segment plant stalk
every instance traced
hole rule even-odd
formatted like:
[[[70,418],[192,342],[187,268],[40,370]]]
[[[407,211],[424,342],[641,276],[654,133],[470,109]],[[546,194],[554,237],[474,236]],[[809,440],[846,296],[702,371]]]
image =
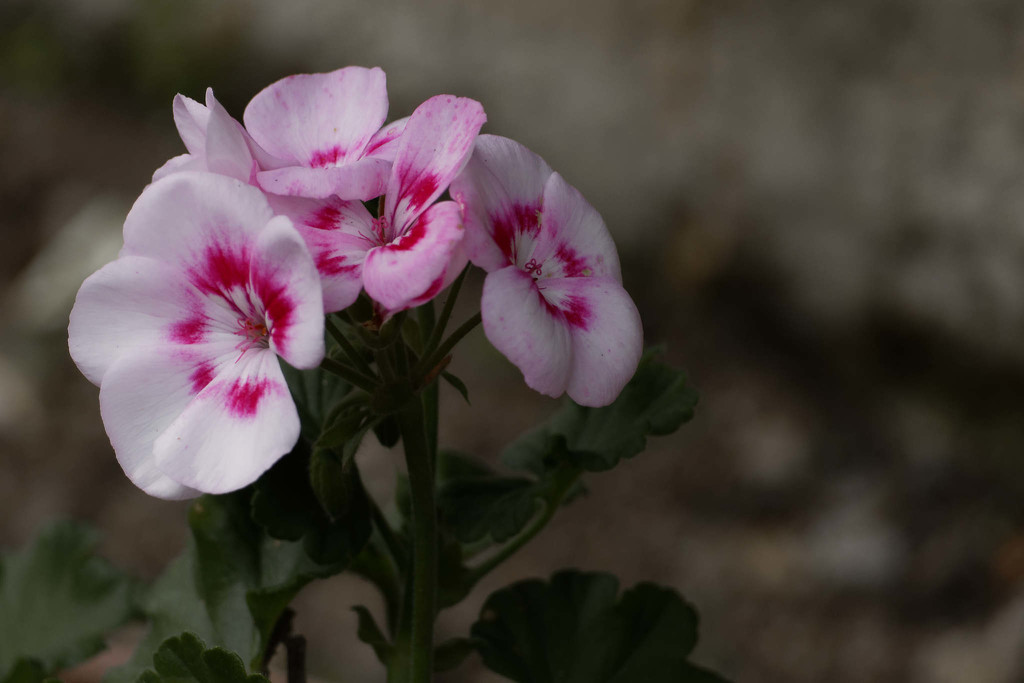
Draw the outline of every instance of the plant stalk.
[[[409,683],[430,683],[433,666],[433,629],[436,612],[437,590],[437,546],[436,509],[434,497],[434,479],[429,447],[426,436],[421,398],[417,397],[407,403],[397,415],[407,463],[412,507],[413,537],[413,551],[412,615],[409,638]]]

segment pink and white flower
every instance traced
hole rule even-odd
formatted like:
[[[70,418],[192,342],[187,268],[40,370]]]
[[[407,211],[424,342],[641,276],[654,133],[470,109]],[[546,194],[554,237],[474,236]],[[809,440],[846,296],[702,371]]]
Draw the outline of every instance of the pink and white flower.
[[[451,183],[451,194],[465,210],[466,238],[463,245],[473,263],[488,271],[484,284],[481,311],[485,333],[492,344],[523,372],[527,385],[550,397],[566,393],[581,405],[602,406],[612,402],[635,372],[642,352],[642,328],[637,308],[622,286],[618,256],[608,230],[596,210],[538,156],[516,142],[503,137],[483,135],[476,140],[474,153],[462,173]]]
[[[481,105],[474,100],[444,95],[431,98],[419,106],[410,117],[398,144],[388,178],[382,216],[375,220],[360,202],[337,199],[317,200],[294,197],[270,198],[276,212],[289,216],[305,239],[317,264],[323,282],[325,310],[329,312],[344,309],[356,299],[361,288],[389,311],[398,311],[430,300],[456,277],[467,261],[460,245],[464,235],[460,206],[451,200],[431,205],[444,191],[466,163],[474,141],[486,118]]]
[[[258,183],[267,193],[318,198],[336,195],[343,199],[370,200],[384,193],[388,176],[406,120],[398,120],[381,129],[389,110],[385,74],[381,69],[351,66],[327,73],[292,75],[272,84],[252,98],[243,115],[246,129],[261,147],[282,162],[257,174]]]
[[[281,167],[285,163],[267,153],[227,111],[215,98],[212,88],[206,90],[206,106],[178,93],[174,99],[172,108],[175,124],[189,153],[172,158],[153,174],[154,181],[171,174],[182,171],[207,171],[235,178],[249,184],[256,185],[256,174],[261,170]]]
[[[69,347],[74,360],[85,376],[100,387],[101,416],[119,462],[134,484],[154,496],[171,499],[231,491],[246,486],[292,448],[299,437],[299,419],[277,358],[299,368],[317,367],[324,354],[324,325],[319,277],[304,242],[286,217],[275,216],[261,191],[229,176],[181,171],[147,186],[124,222],[124,246],[118,258],[87,279],[78,294],[69,324]]]

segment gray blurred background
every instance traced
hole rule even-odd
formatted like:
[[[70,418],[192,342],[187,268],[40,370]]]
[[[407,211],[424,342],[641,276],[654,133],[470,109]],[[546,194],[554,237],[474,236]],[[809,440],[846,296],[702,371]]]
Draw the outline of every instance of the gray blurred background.
[[[66,357],[66,317],[81,279],[117,254],[122,218],[156,167],[182,151],[169,106],[177,91],[199,99],[208,84],[236,117],[257,90],[290,73],[379,64],[388,73],[392,118],[407,115],[423,99],[441,92],[477,98],[489,113],[486,131],[516,138],[546,158],[602,212],[622,252],[625,284],[639,304],[649,343],[666,342],[669,360],[688,369],[703,396],[695,422],[613,472],[590,478],[591,496],[569,506],[545,533],[440,622],[440,637],[464,633],[487,593],[517,578],[546,576],[563,565],[617,572],[626,586],[647,579],[673,585],[698,606],[704,620],[697,660],[739,681],[1005,683],[1024,680],[1024,85],[1024,5],[1014,0],[597,0],[572,2],[392,1],[0,0],[0,461],[0,546],[21,545],[45,519],[67,515],[90,520],[106,534],[103,551],[116,565],[150,578],[181,548],[185,508],[145,497],[123,478],[101,428],[95,389]],[[526,390],[517,372],[477,334],[461,347],[456,368],[471,386],[472,409],[445,393],[443,440],[495,461],[503,443],[558,406]],[[369,648],[355,642],[354,602],[374,602],[360,581],[343,577],[311,587],[298,600],[298,628],[308,636],[314,676],[350,683],[381,680]],[[374,493],[389,496],[400,457],[373,446],[359,456]],[[445,681],[493,681],[475,661]],[[117,637],[113,656],[122,656],[136,634],[131,629]],[[77,675],[91,681],[108,658]]]

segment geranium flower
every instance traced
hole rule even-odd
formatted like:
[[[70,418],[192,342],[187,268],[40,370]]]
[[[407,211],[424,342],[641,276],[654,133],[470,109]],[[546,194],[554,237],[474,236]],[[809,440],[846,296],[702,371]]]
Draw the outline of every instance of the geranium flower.
[[[556,396],[566,393],[581,405],[600,406],[612,403],[636,370],[642,351],[642,329],[638,311],[621,284],[620,266],[615,246],[599,213],[542,159],[518,143],[502,137],[485,135],[478,137],[472,157],[451,186],[451,195],[464,207],[466,230],[465,248],[471,261],[486,270],[481,309],[484,332],[493,345],[523,372],[527,385],[545,395]]]
[[[285,163],[266,152],[214,97],[212,87],[206,90],[206,106],[178,93],[174,99],[172,107],[174,122],[189,153],[172,158],[153,174],[154,181],[171,174],[182,171],[207,171],[235,178],[250,184],[256,185],[256,174],[261,170],[281,167]]]
[[[246,107],[243,117],[247,131],[263,149],[282,162],[273,169],[257,173],[258,184],[269,193],[319,198],[336,195],[343,199],[369,200],[383,194],[399,139],[406,123],[403,118],[381,129],[388,110],[385,73],[379,68],[370,69],[351,66],[327,73],[293,75],[273,83],[255,96]]]
[[[271,197],[274,210],[291,218],[307,242],[323,280],[325,311],[343,310],[356,299],[361,288],[391,312],[427,302],[452,281],[467,261],[459,246],[464,234],[460,206],[451,200],[431,205],[465,164],[479,130],[486,119],[482,106],[474,100],[443,95],[428,99],[413,112],[399,141],[387,183],[382,216],[375,220],[360,202],[337,199],[317,200],[289,197]]]
[[[231,491],[247,485],[293,447],[299,435],[299,419],[277,357],[300,369],[318,366],[324,354],[324,326],[319,278],[304,242],[285,216],[275,217],[261,191],[231,177],[181,171],[147,186],[124,222],[124,247],[118,258],[88,278],[79,291],[69,322],[69,349],[81,372],[100,388],[101,416],[119,462],[134,484],[154,496],[171,499]]]

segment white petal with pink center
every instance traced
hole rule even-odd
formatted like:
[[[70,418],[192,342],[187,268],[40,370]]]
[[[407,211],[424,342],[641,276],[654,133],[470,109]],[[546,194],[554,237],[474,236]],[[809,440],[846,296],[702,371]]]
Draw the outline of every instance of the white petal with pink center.
[[[117,456],[129,477],[148,493],[166,498],[187,497],[198,492],[222,492],[248,484],[293,446],[298,434],[298,418],[278,365],[278,356],[299,368],[315,367],[324,356],[323,306],[318,273],[302,238],[286,216],[274,216],[262,192],[240,181],[209,173],[178,173],[148,186],[125,221],[125,245],[119,258],[89,279],[79,292],[69,329],[69,346],[83,373],[100,383],[101,412]]]
[[[488,273],[484,283],[481,307],[483,324],[486,336],[497,349],[522,371],[527,385],[538,392],[551,396],[560,396],[567,388],[571,364],[572,342],[569,328],[549,312],[549,305],[540,293],[532,277],[514,266]]]
[[[336,199],[319,200],[296,197],[269,196],[270,203],[276,213],[289,217],[305,241],[320,274],[325,313],[343,310],[354,302],[362,288],[362,266],[368,250],[378,242],[373,230],[373,218],[361,202]]]
[[[398,121],[382,130],[388,107],[385,73],[379,68],[347,67],[328,73],[292,75],[272,84],[252,98],[243,115],[246,129],[267,152],[284,161],[279,168],[258,173],[259,185],[269,192],[315,198],[325,198],[335,194],[343,199],[369,200],[383,193],[396,141],[401,135],[403,125]]]
[[[578,192],[534,154],[514,141],[494,136],[480,136],[473,157],[452,185],[452,195],[464,208],[468,235],[464,245],[473,261],[488,270],[481,307],[483,325],[488,339],[522,371],[529,387],[556,397],[564,392],[582,405],[601,406],[612,402],[636,370],[642,351],[642,325],[635,305],[621,285],[620,265],[614,244],[599,214]]]
[[[400,139],[388,185],[383,214],[372,226],[378,241],[366,256],[362,272],[363,284],[368,294],[390,311],[397,311],[428,301],[455,278],[466,262],[466,256],[460,247],[464,234],[460,208],[453,201],[431,205],[445,190],[467,161],[475,138],[486,119],[482,106],[472,99],[441,95],[427,100],[412,113]]]
[[[386,126],[367,145],[377,153],[393,159],[382,218],[374,219],[361,203],[347,200],[271,197],[273,210],[291,218],[302,235],[317,264],[323,286],[325,311],[330,312],[344,309],[356,299],[361,288],[391,312],[425,303],[455,279],[466,263],[466,256],[459,246],[464,236],[460,207],[453,202],[444,202],[431,206],[466,162],[473,140],[485,120],[481,105],[471,100],[440,95],[425,102],[410,117]],[[288,173],[310,170],[293,168]]]
[[[500,136],[480,135],[475,142],[473,153],[461,174],[452,181],[450,190],[453,198],[464,207],[466,234],[464,245],[470,259],[474,264],[488,271],[498,269],[517,261],[516,251],[521,247],[527,250],[539,231],[539,212],[543,203],[545,183],[553,172],[543,159],[518,143]]]
[[[299,437],[300,426],[299,417],[276,357],[271,353],[255,353],[225,364],[211,381],[158,436],[152,446],[158,468],[174,481],[208,493],[223,493],[239,489],[253,482],[280,457],[290,451]]]

